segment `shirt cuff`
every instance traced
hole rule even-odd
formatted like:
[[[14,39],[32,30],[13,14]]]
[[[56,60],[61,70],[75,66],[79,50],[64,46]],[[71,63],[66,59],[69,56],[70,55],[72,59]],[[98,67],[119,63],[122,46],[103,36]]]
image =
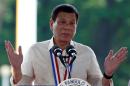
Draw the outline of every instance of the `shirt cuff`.
[[[10,79],[11,86],[16,86],[16,83],[14,81],[13,76],[11,76]]]

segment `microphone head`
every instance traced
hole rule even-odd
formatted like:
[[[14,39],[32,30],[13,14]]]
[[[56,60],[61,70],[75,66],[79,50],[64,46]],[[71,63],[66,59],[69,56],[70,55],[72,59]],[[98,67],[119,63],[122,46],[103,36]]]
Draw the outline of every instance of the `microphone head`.
[[[62,49],[60,48],[56,45],[55,44],[52,48],[52,53],[53,51],[54,55],[58,57],[62,55]]]
[[[66,47],[66,52],[69,56],[73,57],[76,56],[77,53],[74,47],[75,46],[70,45]]]
[[[62,64],[66,67],[65,61],[63,59],[62,53],[62,49],[56,45],[55,44],[52,48],[53,55],[54,54],[57,58],[58,56]]]

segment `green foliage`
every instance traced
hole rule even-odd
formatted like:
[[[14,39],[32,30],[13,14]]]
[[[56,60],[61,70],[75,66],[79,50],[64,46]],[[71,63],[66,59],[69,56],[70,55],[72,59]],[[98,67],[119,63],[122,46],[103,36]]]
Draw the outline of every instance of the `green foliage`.
[[[3,9],[2,7],[0,11],[1,12],[2,12],[0,16],[1,20],[0,21],[0,54],[1,60],[0,61],[0,65],[4,64],[8,64],[8,59],[5,51],[4,44],[5,39],[6,40],[10,40],[13,44],[14,46],[15,40],[15,0],[10,0],[12,1],[8,0],[3,1],[5,0],[1,0],[0,3],[4,5]]]

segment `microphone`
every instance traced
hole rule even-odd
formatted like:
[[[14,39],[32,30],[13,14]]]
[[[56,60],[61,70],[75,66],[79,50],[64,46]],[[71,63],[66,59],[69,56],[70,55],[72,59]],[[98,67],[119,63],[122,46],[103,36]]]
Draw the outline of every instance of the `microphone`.
[[[57,58],[58,56],[62,64],[66,67],[65,62],[63,59],[62,53],[62,49],[60,48],[56,45],[55,44],[52,48],[53,55],[54,54]]]
[[[70,45],[66,47],[66,52],[71,58],[72,56],[72,60],[70,61],[70,65],[73,63],[76,58],[77,53],[74,47],[75,46]]]
[[[52,48],[52,52],[53,52],[55,56],[59,57],[62,56],[62,49],[60,48],[56,45],[55,44]]]

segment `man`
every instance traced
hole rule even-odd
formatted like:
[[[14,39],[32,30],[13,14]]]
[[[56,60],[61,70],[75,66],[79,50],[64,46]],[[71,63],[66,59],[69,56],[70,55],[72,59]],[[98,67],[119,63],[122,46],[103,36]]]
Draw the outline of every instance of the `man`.
[[[5,45],[9,60],[11,65],[12,65],[13,73],[12,72],[13,83],[19,85],[31,85],[33,80],[35,85],[41,85],[56,85],[55,86],[62,81],[68,78],[69,78],[69,73],[72,78],[79,78],[85,80],[91,84],[93,86],[112,86],[112,79],[111,79],[113,74],[118,67],[125,58],[127,53],[127,48],[123,47],[117,52],[114,55],[112,50],[111,49],[109,53],[105,60],[104,65],[104,72],[103,76],[102,74],[95,55],[92,49],[89,47],[85,45],[72,41],[73,38],[76,32],[77,25],[78,23],[78,19],[79,15],[78,12],[74,6],[67,4],[62,4],[57,6],[53,9],[50,21],[50,28],[53,34],[53,37],[49,40],[41,42],[39,42],[33,45],[29,50],[27,54],[23,60],[22,50],[20,46],[17,53],[16,54],[10,42],[8,41],[5,42]],[[51,50],[54,45],[58,45],[57,46],[62,49],[62,55],[64,56],[68,55],[67,54],[65,50],[68,45],[73,45],[77,52],[76,58],[71,67],[69,68],[72,70],[67,70],[64,66],[59,58],[55,57]],[[53,66],[56,65],[56,67]]]

